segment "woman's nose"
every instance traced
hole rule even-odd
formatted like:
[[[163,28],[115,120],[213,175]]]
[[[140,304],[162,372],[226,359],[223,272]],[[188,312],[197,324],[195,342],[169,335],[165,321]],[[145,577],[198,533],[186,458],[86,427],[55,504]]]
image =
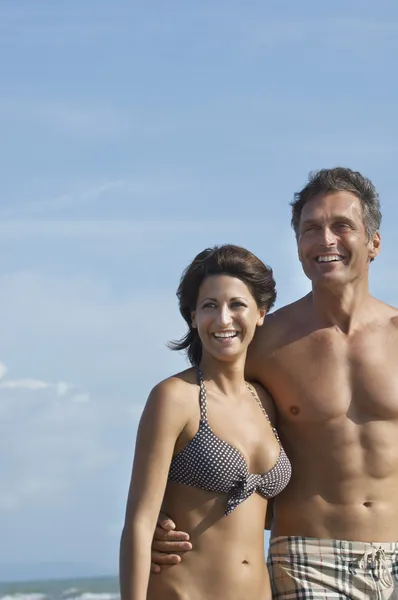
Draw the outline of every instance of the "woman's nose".
[[[224,306],[220,308],[218,315],[218,320],[220,324],[224,327],[230,324],[231,322],[231,313],[228,306]]]

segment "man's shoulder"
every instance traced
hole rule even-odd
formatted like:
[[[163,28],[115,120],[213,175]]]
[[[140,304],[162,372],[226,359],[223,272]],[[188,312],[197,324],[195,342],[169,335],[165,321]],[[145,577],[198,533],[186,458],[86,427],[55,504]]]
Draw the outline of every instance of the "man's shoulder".
[[[375,298],[373,298],[375,309],[376,321],[381,321],[381,323],[392,325],[393,327],[398,329],[398,308],[383,302]]]
[[[274,347],[279,346],[284,343],[285,338],[289,337],[292,331],[298,327],[302,323],[308,301],[308,295],[284,306],[269,314],[265,317],[263,326],[259,330],[255,337],[256,345],[261,345],[263,349],[271,351]]]
[[[395,307],[387,305],[388,313],[389,320],[393,328],[398,332],[398,309]]]
[[[295,323],[299,322],[302,317],[305,308],[308,304],[309,296],[305,296],[289,304],[282,307],[266,316],[264,322],[265,328],[268,330],[279,330],[280,334],[284,329],[288,329]]]
[[[309,299],[309,294],[293,302],[283,306],[275,311],[266,316],[265,320],[270,319],[279,320],[283,320],[287,318],[295,318],[297,315],[303,308],[307,304]]]

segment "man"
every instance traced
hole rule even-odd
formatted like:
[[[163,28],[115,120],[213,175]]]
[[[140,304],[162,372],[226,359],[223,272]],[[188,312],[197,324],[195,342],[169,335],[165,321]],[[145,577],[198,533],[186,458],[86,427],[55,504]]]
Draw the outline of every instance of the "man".
[[[279,433],[292,463],[293,477],[286,490],[275,499],[269,555],[269,567],[275,599],[338,599],[398,598],[398,310],[371,297],[368,284],[369,267],[380,251],[379,229],[381,218],[379,199],[373,184],[360,174],[345,168],[324,169],[311,175],[308,183],[292,202],[292,224],[296,234],[299,258],[304,272],[312,284],[312,293],[269,315],[253,341],[247,361],[247,378],[259,381],[272,394],[277,408]],[[181,552],[191,547],[185,535],[171,530],[175,524],[162,520],[155,534],[153,563],[166,564],[183,560],[183,555],[166,555],[159,552]]]

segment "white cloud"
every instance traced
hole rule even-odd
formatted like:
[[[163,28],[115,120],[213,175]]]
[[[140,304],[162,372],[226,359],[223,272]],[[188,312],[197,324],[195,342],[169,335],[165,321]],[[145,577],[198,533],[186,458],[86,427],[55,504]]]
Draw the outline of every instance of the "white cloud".
[[[25,378],[16,380],[12,379],[4,379],[4,377],[8,371],[8,369],[0,360],[0,389],[7,390],[23,390],[30,391],[53,390],[57,396],[62,397],[67,396],[69,392],[73,391],[73,386],[62,381],[54,383],[42,380]],[[90,395],[87,393],[73,393],[71,396],[72,401],[80,403],[87,402],[90,400]]]
[[[5,389],[16,389],[35,390],[39,390],[51,388],[51,384],[43,381],[30,379],[23,379],[21,380],[12,380],[4,381],[0,382],[0,388]]]
[[[81,393],[77,394],[73,394],[72,396],[72,400],[76,403],[85,403],[89,401],[90,399],[90,395],[86,393]]]
[[[0,360],[0,380],[2,379],[7,372],[8,370],[6,366]]]
[[[71,387],[70,385],[64,382],[58,382],[56,385],[56,389],[57,393],[59,396],[63,396],[65,395],[70,391]]]

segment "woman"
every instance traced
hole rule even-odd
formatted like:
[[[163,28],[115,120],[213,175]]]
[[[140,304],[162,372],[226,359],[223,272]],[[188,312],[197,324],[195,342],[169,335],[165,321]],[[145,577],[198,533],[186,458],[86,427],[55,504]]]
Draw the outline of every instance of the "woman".
[[[262,325],[266,313],[273,305],[276,295],[272,271],[250,252],[237,246],[225,245],[201,252],[183,273],[177,293],[181,313],[188,326],[188,334],[179,342],[172,344],[173,349],[186,350],[192,367],[159,383],[151,392],[139,425],[120,554],[120,580],[122,600],[245,600],[249,598],[269,600],[272,596],[264,556],[263,533],[268,498],[273,497],[287,485],[291,472],[290,463],[271,424],[272,402],[261,387],[244,382],[244,369],[247,350],[257,327]],[[194,548],[178,567],[163,568],[160,575],[150,575],[150,557],[152,537],[161,505],[171,519],[177,514],[180,528],[188,532]]]

